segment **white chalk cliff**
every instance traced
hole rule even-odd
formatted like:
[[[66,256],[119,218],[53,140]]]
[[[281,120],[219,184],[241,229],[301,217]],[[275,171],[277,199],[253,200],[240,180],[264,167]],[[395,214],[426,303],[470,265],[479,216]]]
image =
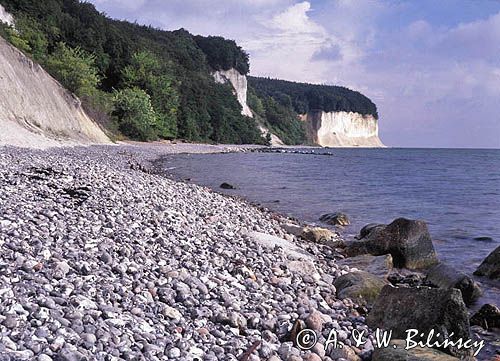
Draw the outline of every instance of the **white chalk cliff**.
[[[253,118],[253,114],[247,103],[247,94],[248,84],[246,76],[239,73],[236,69],[233,68],[228,70],[220,70],[216,71],[213,75],[216,82],[223,84],[229,81],[233,87],[235,95],[242,107],[242,114],[249,117]]]
[[[353,112],[334,112],[314,111],[302,116],[302,120],[306,123],[306,131],[309,142],[325,147],[385,147],[379,138],[378,133],[378,121],[371,115],[364,115]]]
[[[85,113],[78,98],[64,88],[39,65],[35,63],[16,48],[0,37],[0,145],[11,145],[41,148],[63,144],[110,143],[109,139],[96,123]],[[4,18],[10,19],[1,8],[0,12]]]
[[[228,82],[232,85],[234,93],[238,101],[242,107],[242,115],[244,115],[253,118],[253,113],[247,102],[248,82],[246,76],[238,72],[236,69],[233,68],[228,70],[219,70],[213,73],[213,76],[216,82],[223,84]],[[279,137],[272,133],[265,127],[261,124],[259,124],[259,128],[263,136],[270,134],[271,140],[271,145],[284,145],[283,141]]]
[[[1,4],[0,5],[0,22],[6,23],[8,25],[13,26],[14,24],[14,19],[12,15],[7,12]]]

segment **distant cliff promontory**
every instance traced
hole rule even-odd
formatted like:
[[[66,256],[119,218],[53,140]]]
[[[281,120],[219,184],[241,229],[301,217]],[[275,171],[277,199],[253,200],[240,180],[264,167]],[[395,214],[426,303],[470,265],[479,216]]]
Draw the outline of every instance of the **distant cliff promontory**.
[[[376,105],[367,97],[360,93],[344,87],[300,83],[274,79],[250,77],[249,83],[256,95],[261,98],[270,98],[280,106],[291,113],[295,113],[302,122],[305,130],[305,143],[329,147],[384,147],[378,135],[378,114]]]

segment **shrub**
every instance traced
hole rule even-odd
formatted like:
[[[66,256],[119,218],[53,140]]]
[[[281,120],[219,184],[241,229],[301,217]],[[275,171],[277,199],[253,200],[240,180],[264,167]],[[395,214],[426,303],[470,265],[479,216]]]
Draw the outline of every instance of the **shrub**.
[[[117,117],[119,129],[123,134],[131,138],[143,141],[149,141],[157,138],[155,130],[157,122],[157,116],[152,106],[150,96],[142,89],[135,87],[121,90],[115,92],[114,101],[114,108],[113,115]]]
[[[99,84],[100,80],[95,62],[95,56],[88,54],[79,47],[73,48],[68,47],[65,43],[58,43],[57,47],[53,53],[48,57],[45,63],[48,71],[55,77],[68,89],[79,96],[89,95],[94,91]]]

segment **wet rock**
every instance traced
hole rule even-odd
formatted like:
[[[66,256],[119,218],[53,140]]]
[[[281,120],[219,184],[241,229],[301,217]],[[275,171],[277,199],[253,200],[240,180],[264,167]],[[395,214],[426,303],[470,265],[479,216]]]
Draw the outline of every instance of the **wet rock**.
[[[429,348],[416,347],[409,350],[405,350],[406,344],[405,340],[399,340],[395,339],[391,341],[389,348],[375,348],[372,359],[372,361],[456,361],[460,359],[437,350]]]
[[[474,239],[475,241],[486,242],[493,242],[493,238],[488,236],[478,236],[480,237],[475,237]]]
[[[235,186],[232,185],[228,183],[225,182],[220,185],[221,190],[222,189],[231,190],[235,189]]]
[[[414,337],[415,341],[426,339],[433,329],[435,334],[433,340],[442,342],[447,335],[450,340],[469,339],[471,336],[467,309],[462,299],[460,291],[456,289],[410,288],[396,288],[392,286],[385,286],[382,290],[367,318],[367,324],[372,328],[380,328],[393,331],[393,338],[407,339],[407,330],[413,329],[418,330],[418,335]],[[445,351],[454,356],[470,356],[472,350],[460,349],[455,346],[449,346]],[[424,338],[420,338],[419,334],[424,334]]]
[[[433,245],[426,223],[422,221],[418,221],[399,218],[394,221],[390,224],[384,227],[377,226],[372,228],[363,238],[348,245],[346,253],[350,256],[355,256],[363,254],[370,254],[376,256],[388,254],[392,254],[394,266],[398,268],[418,269],[427,268],[438,263],[437,257]]]
[[[363,271],[357,271],[355,272],[351,272],[341,276],[335,280],[334,285],[337,291],[337,296],[341,299],[349,298],[362,305],[369,305],[373,304],[384,286],[389,283],[385,280],[374,275]]]
[[[400,287],[411,287],[428,286],[424,282],[426,275],[421,272],[411,271],[403,269],[394,270],[387,278],[390,283],[395,286]]]
[[[300,237],[308,241],[316,243],[323,244],[327,245],[333,248],[343,247],[345,246],[345,242],[337,236],[337,234],[328,229],[319,227],[305,227],[300,235]]]
[[[470,324],[479,326],[484,329],[489,330],[495,328],[500,328],[500,310],[497,306],[490,304],[486,304],[481,307],[481,309],[472,316],[470,320]]]
[[[440,263],[430,269],[425,280],[438,287],[446,289],[455,288],[460,290],[464,301],[466,305],[470,305],[476,301],[481,296],[482,292],[480,287],[472,278],[450,266],[442,263]]]
[[[372,223],[365,225],[360,231],[358,236],[356,236],[356,239],[361,239],[365,237],[370,233],[376,228],[383,228],[387,225],[382,224]]]
[[[337,261],[338,266],[347,266],[351,268],[356,268],[367,272],[382,278],[386,278],[393,269],[393,265],[392,256],[389,254],[385,255],[379,256],[363,255],[352,257],[347,258]]]
[[[500,280],[500,246],[499,246],[489,254],[474,273],[474,275],[479,276],[483,276],[487,277],[491,279]]]
[[[302,226],[292,223],[286,223],[281,225],[284,231],[298,237],[299,236],[301,236],[304,231],[306,227]]]
[[[333,213],[325,214],[320,217],[320,221],[321,221],[328,224],[336,226],[346,226],[350,225],[350,221],[348,217],[345,213],[339,212],[335,212],[337,213]]]

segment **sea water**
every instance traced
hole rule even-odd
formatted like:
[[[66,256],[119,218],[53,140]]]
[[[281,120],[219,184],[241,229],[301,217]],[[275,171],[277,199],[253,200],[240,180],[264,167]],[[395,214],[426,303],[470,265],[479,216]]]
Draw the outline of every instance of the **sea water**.
[[[318,219],[322,214],[340,211],[348,215],[352,224],[342,232],[350,239],[367,223],[388,223],[399,217],[426,220],[439,258],[470,275],[486,256],[500,244],[500,150],[433,149],[306,149],[301,150],[309,154],[271,153],[243,153],[182,155],[168,156],[162,160],[162,168],[174,176],[230,194],[238,195],[278,212],[321,225]],[[497,283],[476,278],[487,292],[480,302],[500,303],[500,290]],[[223,181],[235,186],[236,190],[223,190],[218,187]],[[314,155],[320,152],[332,155]]]

